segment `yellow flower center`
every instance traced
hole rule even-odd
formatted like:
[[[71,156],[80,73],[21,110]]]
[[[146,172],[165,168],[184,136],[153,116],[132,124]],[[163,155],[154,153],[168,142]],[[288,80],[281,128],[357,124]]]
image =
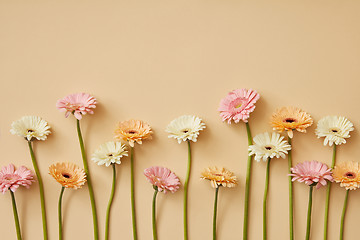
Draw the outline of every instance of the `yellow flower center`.
[[[235,108],[239,108],[243,105],[240,103],[239,104],[235,106]]]

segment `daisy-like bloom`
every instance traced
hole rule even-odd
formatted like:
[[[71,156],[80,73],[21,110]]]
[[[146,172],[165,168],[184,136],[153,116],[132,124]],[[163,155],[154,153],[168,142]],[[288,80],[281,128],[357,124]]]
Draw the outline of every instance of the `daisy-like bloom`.
[[[169,192],[169,191],[173,193],[177,191],[180,186],[180,182],[179,178],[169,169],[164,167],[153,166],[155,167],[151,167],[144,170],[144,174],[149,182],[154,186],[156,186],[159,192],[163,192],[165,193]]]
[[[14,121],[11,126],[10,132],[14,135],[17,135],[23,137],[28,141],[35,140],[33,139],[42,140],[46,140],[47,136],[51,133],[49,129],[50,129],[50,127],[46,121],[37,116],[24,116],[18,120]]]
[[[129,156],[125,145],[120,143],[121,142],[113,142],[112,141],[101,144],[99,148],[94,152],[92,156],[92,160],[99,165],[101,165],[105,164],[107,168],[110,164],[119,164],[121,163],[120,159],[125,156]]]
[[[217,188],[222,185],[222,186],[232,188],[230,187],[235,187],[237,184],[237,178],[232,172],[225,169],[226,168],[209,167],[204,170],[201,174],[201,179],[206,179],[211,181],[211,185],[213,188]]]
[[[117,127],[115,131],[115,139],[117,140],[121,140],[128,141],[130,146],[134,148],[134,143],[137,142],[138,144],[142,144],[142,140],[147,139],[151,139],[151,135],[152,133],[150,125],[143,121],[139,120],[135,120],[131,119],[131,120],[120,122]]]
[[[96,106],[97,102],[95,98],[89,94],[85,93],[77,93],[75,94],[71,94],[57,101],[56,106],[60,111],[65,112],[65,117],[67,117],[72,113],[78,120],[82,120],[82,115],[89,113],[89,114],[93,114],[93,110],[91,109],[96,108]]]
[[[296,107],[283,107],[281,108],[276,110],[276,112],[272,115],[270,124],[273,126],[273,130],[276,130],[280,132],[287,131],[289,137],[292,138],[293,136],[293,130],[296,130],[300,132],[306,132],[306,128],[312,125],[313,121],[309,114]]]
[[[199,135],[199,131],[200,131],[207,127],[205,125],[200,118],[195,116],[189,115],[183,115],[171,121],[167,127],[166,130],[170,135],[167,137],[177,139],[177,140],[179,144],[183,141],[192,140],[190,141],[196,142]]]
[[[251,90],[243,89],[237,89],[228,93],[228,94],[225,98],[221,100],[218,110],[223,121],[227,120],[230,125],[232,120],[237,123],[241,120],[248,123],[249,114],[254,111],[256,101],[261,97],[255,90],[249,89]]]
[[[0,190],[3,194],[10,189],[13,193],[17,190],[19,186],[23,186],[27,188],[29,188],[31,184],[35,181],[33,173],[30,170],[23,166],[21,166],[16,170],[15,171],[15,166],[12,164],[7,165],[9,166],[5,166],[1,169],[0,174]]]
[[[86,175],[83,169],[72,163],[54,163],[56,164],[52,164],[49,168],[49,172],[51,176],[52,175],[56,181],[60,183],[63,187],[76,189],[80,188],[85,184],[86,180]]]
[[[330,146],[334,145],[332,144],[338,145],[347,143],[345,139],[350,137],[350,136],[349,132],[354,130],[353,124],[346,118],[341,116],[327,116],[319,120],[317,127],[315,131],[315,132],[319,139],[321,137],[325,137],[324,141],[324,145],[330,144],[328,145]]]
[[[259,162],[262,158],[263,161],[267,161],[267,159],[276,157],[277,158],[282,157],[283,159],[291,148],[287,141],[283,140],[285,138],[278,133],[272,133],[264,132],[266,133],[256,135],[253,139],[254,144],[249,146],[249,155],[255,155],[255,160]]]
[[[317,161],[307,161],[302,163],[298,163],[295,167],[291,168],[291,172],[293,173],[288,175],[292,177],[292,181],[304,182],[306,184],[310,186],[311,185],[315,185],[316,183],[316,188],[318,189],[322,186],[323,186],[327,185],[327,181],[333,182],[334,178],[333,180],[331,169],[327,165]]]
[[[348,161],[346,162],[342,162],[338,164],[334,167],[333,173],[333,177],[335,181],[335,182],[340,183],[340,187],[345,187],[346,190],[355,190],[360,187],[360,167],[358,162]]]

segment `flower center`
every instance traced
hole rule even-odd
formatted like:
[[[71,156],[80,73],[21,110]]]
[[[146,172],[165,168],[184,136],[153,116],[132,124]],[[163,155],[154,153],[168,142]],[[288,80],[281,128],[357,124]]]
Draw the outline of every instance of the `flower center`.
[[[189,131],[189,129],[183,129],[182,132],[184,133],[188,133]]]
[[[331,132],[336,133],[340,130],[337,129],[331,129]]]
[[[62,176],[68,179],[70,178],[70,175],[65,173],[61,175],[64,175]]]
[[[138,132],[134,130],[130,130],[126,133],[131,134],[136,134]]]
[[[289,123],[297,122],[296,121],[296,119],[292,118],[288,118],[284,119],[284,122]]]
[[[72,104],[68,102],[67,101],[66,106],[67,110],[71,110],[72,113],[75,113],[73,112],[81,107],[81,104],[79,103]]]
[[[109,155],[108,153],[108,157],[112,157],[114,155],[110,153]]]
[[[267,150],[271,150],[273,148],[269,146],[265,146],[266,151]]]
[[[35,132],[35,131],[31,129],[27,129],[28,134],[29,133],[31,133]]]
[[[352,172],[349,172],[345,173],[345,176],[350,179],[354,179],[356,176],[356,174]]]
[[[11,176],[6,176],[4,177],[6,181],[7,179],[8,181],[13,179],[13,177]]]

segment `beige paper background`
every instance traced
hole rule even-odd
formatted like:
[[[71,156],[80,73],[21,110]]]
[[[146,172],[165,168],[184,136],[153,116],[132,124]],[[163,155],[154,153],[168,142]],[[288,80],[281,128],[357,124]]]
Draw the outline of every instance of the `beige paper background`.
[[[173,119],[184,114],[194,114],[202,118],[207,126],[193,146],[193,162],[189,194],[189,239],[211,239],[214,191],[208,183],[199,180],[200,172],[207,166],[223,166],[233,171],[240,178],[239,186],[234,189],[220,189],[218,223],[218,239],[229,240],[242,239],[243,207],[247,144],[245,125],[221,123],[217,110],[220,100],[231,90],[238,88],[254,88],[262,95],[250,120],[253,135],[271,130],[267,120],[278,106],[299,106],[311,114],[315,122],[326,115],[343,115],[353,122],[356,128],[347,144],[339,147],[337,161],[358,160],[360,153],[358,95],[360,71],[360,1],[245,1],[235,0],[121,1],[97,0],[75,1],[19,1],[0,0],[0,67],[2,115],[0,125],[1,166],[11,163],[32,167],[26,141],[9,133],[11,123],[24,115],[37,115],[43,117],[52,126],[52,133],[46,142],[36,142],[35,150],[45,184],[49,232],[50,239],[57,239],[57,203],[60,187],[47,173],[49,164],[66,160],[82,165],[73,116],[66,119],[55,107],[56,101],[70,93],[87,92],[95,96],[99,102],[94,115],[85,116],[81,123],[88,156],[103,142],[112,140],[116,122],[133,118],[146,120],[154,129],[154,139],[136,147],[136,192],[139,240],[152,239],[151,220],[151,204],[153,189],[142,174],[143,169],[156,165],[166,166],[174,171],[184,182],[187,153],[186,145],[167,138],[165,127]],[[279,159],[272,162],[268,206],[268,240],[288,239],[288,193],[286,160]],[[66,190],[64,198],[64,239],[92,239],[92,222],[87,187],[76,191]],[[128,159],[124,159],[118,169],[117,190],[111,214],[111,239],[132,239]],[[182,239],[182,190],[176,193],[158,196],[158,227],[159,239]],[[32,240],[42,239],[40,207],[37,185],[28,190],[19,188],[16,195],[24,239]],[[253,167],[249,227],[249,240],[262,239],[262,199],[266,164],[254,162]],[[313,125],[306,134],[295,133],[293,157],[294,164],[308,160],[316,160],[331,164],[331,148],[322,146],[322,140],[316,138]],[[95,189],[101,238],[104,234],[105,212],[110,190],[111,169],[89,162]],[[308,186],[295,182],[295,239],[303,239],[305,235]],[[329,228],[329,240],[338,239],[340,218],[345,190],[334,184],[332,193]],[[345,229],[345,239],[358,239],[357,229],[360,211],[360,190],[350,193]],[[16,239],[9,193],[0,196],[0,225],[1,239]],[[322,239],[325,188],[314,192],[312,239]]]

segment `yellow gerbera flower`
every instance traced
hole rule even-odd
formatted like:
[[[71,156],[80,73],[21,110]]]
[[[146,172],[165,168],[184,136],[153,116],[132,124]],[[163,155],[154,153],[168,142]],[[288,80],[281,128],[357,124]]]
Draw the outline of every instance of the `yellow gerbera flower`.
[[[63,187],[76,189],[80,188],[85,184],[86,180],[86,175],[83,169],[72,163],[54,163],[56,164],[52,164],[49,168],[49,172],[51,176],[52,175],[56,181],[60,183]]]
[[[218,186],[231,187],[235,187],[237,184],[237,177],[231,172],[222,167],[223,168],[218,169],[217,167],[210,167],[206,169],[201,173],[201,179],[206,179],[211,181],[211,185],[213,188],[217,188]]]
[[[313,121],[309,114],[296,107],[283,107],[281,108],[276,110],[273,114],[271,118],[270,124],[273,126],[273,130],[276,130],[280,132],[287,131],[289,137],[292,138],[293,136],[293,130],[296,130],[300,132],[306,132],[306,128],[312,125]]]
[[[143,121],[139,120],[133,120],[132,118],[132,120],[120,122],[117,127],[115,131],[115,139],[120,140],[128,141],[130,146],[134,148],[134,143],[137,142],[138,144],[142,144],[142,140],[147,139],[151,139],[151,135],[152,133],[150,125]]]
[[[340,183],[340,187],[345,187],[346,190],[355,190],[360,187],[360,167],[358,162],[348,161],[346,162],[342,162],[335,166],[333,172],[333,177],[336,182]]]

